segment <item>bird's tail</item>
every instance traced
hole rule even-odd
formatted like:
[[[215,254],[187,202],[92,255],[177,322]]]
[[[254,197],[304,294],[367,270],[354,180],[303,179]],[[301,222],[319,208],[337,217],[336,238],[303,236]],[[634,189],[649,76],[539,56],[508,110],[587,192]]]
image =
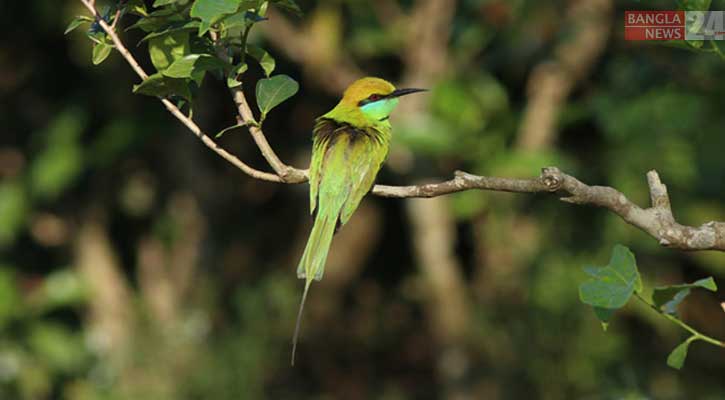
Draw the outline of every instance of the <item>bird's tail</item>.
[[[294,366],[296,347],[299,334],[301,319],[309,288],[313,280],[321,280],[324,272],[324,267],[335,230],[337,222],[337,217],[328,215],[322,213],[318,213],[316,218],[305,249],[297,270],[297,274],[298,278],[306,280],[303,295],[301,300],[296,323],[293,339],[292,357],[291,362]]]
[[[318,281],[322,279],[325,265],[337,221],[337,217],[318,213],[309,237],[302,257],[298,266],[297,273],[298,278],[303,279],[313,279]]]

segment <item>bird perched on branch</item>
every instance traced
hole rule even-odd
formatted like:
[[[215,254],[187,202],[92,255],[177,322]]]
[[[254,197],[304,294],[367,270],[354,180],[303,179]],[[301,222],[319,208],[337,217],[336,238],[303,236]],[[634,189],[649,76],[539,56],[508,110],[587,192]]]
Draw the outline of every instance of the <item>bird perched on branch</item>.
[[[310,210],[314,217],[314,224],[297,270],[298,278],[306,280],[303,294],[299,309],[293,340],[292,361],[293,366],[302,313],[311,281],[321,279],[333,236],[337,229],[347,223],[362,199],[372,188],[377,174],[388,154],[392,128],[388,118],[397,105],[400,96],[423,91],[425,89],[397,89],[390,83],[380,78],[366,77],[353,82],[345,91],[342,99],[332,110],[317,119],[313,131],[313,150],[309,173],[310,195]]]

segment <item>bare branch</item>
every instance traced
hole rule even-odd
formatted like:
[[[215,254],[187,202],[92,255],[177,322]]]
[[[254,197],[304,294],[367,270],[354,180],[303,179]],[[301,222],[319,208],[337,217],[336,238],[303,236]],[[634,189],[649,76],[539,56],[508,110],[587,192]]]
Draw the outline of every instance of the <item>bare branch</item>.
[[[669,196],[656,171],[650,171],[647,175],[652,202],[652,207],[644,209],[633,203],[622,193],[613,188],[604,186],[590,186],[554,167],[543,168],[539,179],[515,179],[479,176],[468,174],[464,172],[456,172],[454,179],[440,183],[400,187],[375,185],[372,193],[384,197],[404,198],[411,197],[434,197],[472,189],[524,193],[559,193],[562,201],[573,204],[598,206],[607,209],[621,217],[626,222],[644,231],[656,239],[662,246],[684,250],[714,250],[725,251],[725,222],[709,222],[698,227],[685,226],[676,222],[671,211]]]
[[[411,186],[392,186],[376,185],[373,189],[373,194],[384,197],[397,198],[405,198],[416,197],[429,198],[462,191],[474,189],[524,193],[531,193],[544,192],[548,191],[546,184],[538,179],[519,179],[479,176],[456,170],[454,179],[439,183],[435,183]]]
[[[181,122],[209,148],[245,173],[257,179],[273,182],[283,182],[283,178],[279,175],[269,173],[258,170],[251,167],[236,157],[220,147],[212,139],[202,132],[201,128],[191,119],[184,115],[172,102],[167,99],[160,98],[160,100],[171,114]],[[146,80],[149,76],[138,63],[121,41],[116,32],[98,13],[94,6],[94,1],[90,0],[80,0],[89,11],[111,39],[116,49],[124,58],[142,80]]]

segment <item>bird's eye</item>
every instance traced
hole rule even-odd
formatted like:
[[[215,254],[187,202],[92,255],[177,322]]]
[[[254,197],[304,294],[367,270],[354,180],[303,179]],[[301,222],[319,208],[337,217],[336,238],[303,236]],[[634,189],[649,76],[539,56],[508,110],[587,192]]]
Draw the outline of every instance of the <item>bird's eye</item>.
[[[378,94],[373,94],[367,98],[371,101],[376,101],[381,99],[381,96]]]

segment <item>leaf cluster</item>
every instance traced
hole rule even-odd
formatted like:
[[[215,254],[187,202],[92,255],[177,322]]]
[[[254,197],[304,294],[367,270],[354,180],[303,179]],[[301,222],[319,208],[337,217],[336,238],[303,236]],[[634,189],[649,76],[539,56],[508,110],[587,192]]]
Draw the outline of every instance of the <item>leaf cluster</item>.
[[[181,106],[191,106],[206,76],[224,80],[229,88],[241,87],[241,77],[248,69],[247,61],[251,58],[255,60],[266,76],[257,83],[256,94],[262,122],[269,111],[294,95],[299,89],[299,84],[287,75],[272,76],[276,66],[274,58],[262,47],[248,43],[249,34],[254,25],[265,21],[267,10],[270,4],[299,15],[302,11],[293,0],[156,0],[149,9],[142,0],[131,0],[116,8],[107,8],[101,14],[101,18],[110,25],[115,26],[124,15],[132,15],[138,19],[125,30],[139,30],[145,34],[138,44],[147,46],[149,59],[156,71],[132,89],[134,93],[171,99]],[[91,24],[86,34],[94,43],[93,52],[93,64],[100,64],[109,56],[114,45],[106,33],[92,17],[78,16],[67,26],[66,34],[85,24]]]
[[[688,351],[689,346],[693,341],[701,340],[725,348],[725,343],[709,337],[691,327],[677,317],[677,307],[690,293],[693,288],[702,288],[713,292],[717,291],[717,287],[712,277],[701,279],[691,283],[654,287],[651,301],[642,295],[643,286],[634,255],[626,246],[616,245],[613,249],[609,264],[602,267],[585,266],[584,270],[591,278],[579,286],[580,301],[593,307],[596,315],[600,320],[605,331],[613,314],[626,305],[633,296],[667,319],[688,331],[691,335],[671,352],[666,362],[671,368],[679,369],[683,367]]]

